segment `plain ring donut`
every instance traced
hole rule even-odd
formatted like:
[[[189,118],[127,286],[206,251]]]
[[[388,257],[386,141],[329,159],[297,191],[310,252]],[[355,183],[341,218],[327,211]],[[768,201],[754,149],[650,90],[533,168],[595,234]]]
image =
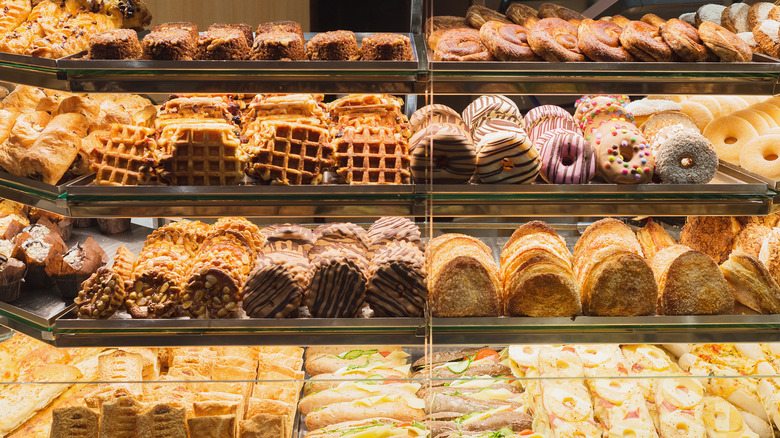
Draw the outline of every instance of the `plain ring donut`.
[[[718,162],[717,154],[707,138],[690,130],[686,130],[676,134],[659,145],[655,154],[655,171],[663,183],[674,184],[705,184],[712,180],[717,172]]]
[[[780,151],[780,134],[772,134],[757,137],[747,142],[742,149],[739,158],[740,166],[750,171],[771,179],[777,180],[780,179]]]
[[[713,145],[720,159],[733,163],[739,163],[741,149],[747,142],[759,136],[757,130],[747,121],[741,118],[733,116],[724,116],[715,119],[705,127],[703,134]]]
[[[578,45],[577,34],[577,26],[559,18],[544,18],[535,24],[528,34],[528,40],[529,44],[535,53],[544,59],[549,62],[581,62],[586,60]]]
[[[592,60],[603,62],[629,62],[634,61],[634,57],[624,48],[620,45],[620,38],[623,28],[616,24],[608,21],[597,21],[586,19],[581,22],[578,31],[578,46],[585,55]]]

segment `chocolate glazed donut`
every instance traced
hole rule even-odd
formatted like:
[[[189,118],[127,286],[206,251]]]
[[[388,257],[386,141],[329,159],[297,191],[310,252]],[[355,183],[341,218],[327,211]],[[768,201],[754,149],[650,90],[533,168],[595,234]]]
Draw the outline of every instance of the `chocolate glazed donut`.
[[[608,21],[597,21],[586,19],[581,22],[578,31],[578,45],[582,52],[591,60],[603,62],[630,62],[635,60],[633,56],[624,48],[621,46],[619,37],[623,30],[619,25]]]
[[[549,62],[581,62],[587,60],[578,46],[577,33],[577,26],[559,18],[544,18],[535,24],[528,34],[528,42],[534,52],[539,56]]]
[[[496,59],[504,61],[540,61],[541,59],[536,55],[528,44],[527,37],[529,30],[523,26],[512,24],[507,24],[496,21],[488,21],[480,28],[480,38],[482,42]]]
[[[657,27],[640,21],[631,21],[624,29],[620,36],[620,42],[630,53],[641,60],[649,62],[670,62],[674,60],[674,54],[669,46],[663,40]]]

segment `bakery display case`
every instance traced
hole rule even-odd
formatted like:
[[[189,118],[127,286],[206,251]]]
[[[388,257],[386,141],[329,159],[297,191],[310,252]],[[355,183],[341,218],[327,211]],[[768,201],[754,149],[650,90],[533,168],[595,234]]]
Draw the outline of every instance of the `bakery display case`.
[[[780,292],[769,252],[777,243],[777,182],[716,156],[708,180],[685,184],[647,178],[640,184],[619,184],[595,173],[577,185],[540,175],[542,163],[526,181],[517,161],[501,158],[499,178],[479,166],[471,103],[502,96],[526,116],[536,106],[558,104],[570,115],[572,100],[591,94],[663,95],[673,101],[682,95],[762,96],[729,109],[751,111],[777,93],[780,60],[757,53],[749,63],[644,62],[442,61],[436,58],[421,23],[438,12],[412,0],[412,61],[128,60],[82,59],[84,52],[54,60],[30,60],[20,55],[0,55],[0,80],[73,93],[94,93],[103,102],[120,93],[134,93],[158,106],[141,136],[144,144],[164,144],[165,120],[187,119],[186,110],[238,105],[242,116],[266,103],[250,94],[303,94],[327,112],[341,97],[380,106],[397,97],[403,102],[388,129],[398,129],[412,150],[396,184],[354,184],[355,170],[312,172],[320,184],[292,184],[255,156],[247,162],[263,171],[240,173],[242,184],[192,185],[193,176],[162,163],[171,157],[147,156],[137,179],[152,178],[158,185],[126,185],[102,171],[52,184],[0,171],[0,196],[50,213],[61,234],[71,220],[135,218],[127,230],[108,235],[94,224],[59,235],[66,247],[43,263],[69,264],[66,254],[92,240],[108,255],[75,290],[57,283],[29,288],[42,268],[30,247],[27,227],[0,236],[0,267],[22,256],[28,267],[20,297],[0,301],[0,324],[20,332],[0,343],[0,413],[22,405],[17,415],[0,416],[1,436],[70,436],[78,428],[102,436],[155,436],[155,427],[173,436],[311,437],[409,437],[698,436],[769,437],[778,435],[777,333],[780,328]],[[355,142],[349,123],[329,114],[324,125],[337,126],[332,142]],[[435,123],[467,126],[450,144],[425,129]],[[474,149],[474,166],[457,169],[462,133]],[[246,124],[270,122],[244,117],[236,142],[247,143]],[[450,106],[446,124],[425,105]],[[187,93],[215,93],[186,108]],[[46,215],[24,209],[28,227]],[[505,120],[502,111],[492,111],[483,121]],[[298,120],[271,121],[278,139],[281,125]],[[207,123],[230,125],[232,117],[219,117]],[[0,292],[5,292],[7,278],[0,274]],[[360,123],[373,123],[361,112]],[[56,272],[54,280],[72,279]]]

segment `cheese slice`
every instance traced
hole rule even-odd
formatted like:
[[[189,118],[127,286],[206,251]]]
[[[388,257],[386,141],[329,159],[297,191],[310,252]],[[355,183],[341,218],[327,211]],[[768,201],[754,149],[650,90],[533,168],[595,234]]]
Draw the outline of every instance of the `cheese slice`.
[[[406,396],[399,394],[384,394],[382,395],[372,396],[352,401],[351,404],[356,407],[361,406],[371,407],[383,403],[388,403],[401,401],[405,403],[410,407],[416,409],[425,409],[425,402],[421,399],[411,395]]]

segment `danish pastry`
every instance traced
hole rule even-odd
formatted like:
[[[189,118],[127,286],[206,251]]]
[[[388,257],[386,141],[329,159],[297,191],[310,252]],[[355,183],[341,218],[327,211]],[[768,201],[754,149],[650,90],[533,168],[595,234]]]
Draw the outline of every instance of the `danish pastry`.
[[[450,29],[443,34],[438,41],[434,53],[434,60],[441,61],[486,61],[494,59],[485,45],[481,41],[479,31],[475,29],[459,28],[457,29]]]
[[[539,19],[537,10],[527,5],[520,3],[513,3],[506,9],[506,16],[516,24],[527,27],[533,26]]]
[[[623,28],[612,22],[607,21],[584,19],[580,24],[578,28],[578,46],[582,52],[586,56],[590,59],[601,62],[629,62],[635,59],[626,49],[621,46],[619,37],[623,30]]]
[[[723,27],[713,22],[703,22],[699,28],[699,36],[706,46],[711,50],[724,62],[750,62],[752,59],[752,51],[749,45],[743,40]]]
[[[489,21],[480,28],[480,38],[482,42],[496,59],[504,61],[537,61],[542,60],[533,51],[529,45],[527,37],[529,30],[521,25],[503,23],[496,21]]]
[[[663,39],[669,46],[683,61],[690,62],[701,62],[706,61],[709,57],[707,49],[702,43],[696,28],[689,24],[681,20],[673,18],[667,21],[660,29],[660,33]]]
[[[580,62],[585,61],[585,57],[578,45],[577,34],[577,26],[571,23],[558,18],[544,18],[535,24],[528,34],[528,42],[535,53],[544,59],[549,62]]]
[[[658,28],[649,24],[639,21],[631,21],[624,29],[620,36],[620,42],[628,51],[641,60],[651,62],[669,62],[673,61],[673,53],[671,49],[662,39]]]

